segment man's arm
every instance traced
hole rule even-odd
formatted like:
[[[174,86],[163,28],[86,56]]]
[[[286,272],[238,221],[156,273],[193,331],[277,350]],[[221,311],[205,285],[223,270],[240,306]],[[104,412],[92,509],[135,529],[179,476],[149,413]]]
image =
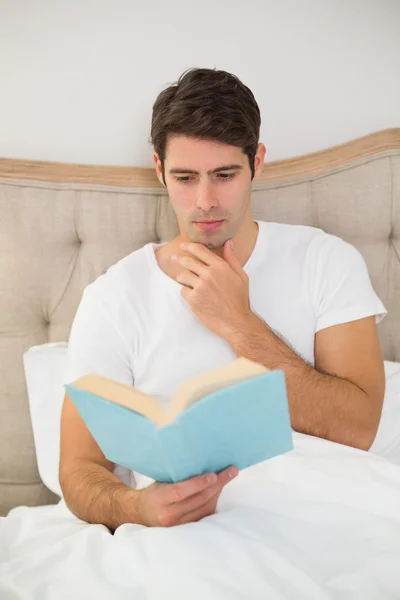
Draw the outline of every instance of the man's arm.
[[[69,509],[79,518],[90,523],[101,523],[113,530],[123,523],[135,521],[135,491],[124,485],[113,473],[113,464],[107,460],[88,430],[69,396],[65,394],[61,420],[60,461],[59,478],[65,502]]]
[[[223,487],[239,473],[236,467],[229,467],[218,473],[205,473],[177,483],[161,483],[155,482],[146,488],[134,491],[122,483],[112,472],[113,464],[107,460],[88,430],[69,396],[65,394],[61,422],[61,445],[59,478],[66,506],[79,518],[90,523],[105,524],[112,532],[124,523],[134,523],[149,526],[172,526],[196,521],[215,512],[218,499]]]
[[[385,386],[384,366],[374,316],[330,327],[317,332],[315,336],[315,369],[303,360],[258,317],[252,313],[246,320],[228,334],[226,339],[236,354],[262,364],[271,369],[282,369],[285,373],[292,427],[297,431],[366,450],[371,447],[377,432],[382,408]]]

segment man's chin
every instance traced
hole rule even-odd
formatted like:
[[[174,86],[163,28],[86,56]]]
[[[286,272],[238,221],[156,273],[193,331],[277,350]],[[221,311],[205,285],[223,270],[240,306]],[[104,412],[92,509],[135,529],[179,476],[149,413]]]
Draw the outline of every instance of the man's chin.
[[[190,223],[188,229],[186,229],[189,239],[194,243],[199,243],[211,250],[215,250],[222,249],[225,243],[229,237],[226,231],[224,233],[215,231],[211,231],[203,232],[198,230],[195,225]]]
[[[199,242],[201,243],[210,250],[221,250],[222,252],[226,240],[225,240],[222,242],[214,243],[208,240],[209,241]]]

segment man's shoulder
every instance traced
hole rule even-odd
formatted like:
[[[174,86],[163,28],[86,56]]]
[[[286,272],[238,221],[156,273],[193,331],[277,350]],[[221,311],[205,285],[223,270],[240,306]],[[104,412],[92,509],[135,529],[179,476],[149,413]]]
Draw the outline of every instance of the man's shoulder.
[[[289,264],[301,268],[323,268],[330,262],[337,264],[343,261],[359,261],[359,252],[353,245],[336,235],[326,232],[321,228],[303,225],[285,224],[273,222],[259,221],[260,230],[263,236],[262,244],[265,249],[265,258],[282,262],[286,260]]]
[[[149,277],[149,268],[148,257],[149,243],[124,256],[116,262],[111,265],[99,276],[92,282],[86,286],[85,293],[91,294],[101,297],[103,301],[118,297],[121,299],[123,293],[136,282],[141,287]]]
[[[312,244],[321,244],[333,237],[320,228],[312,226],[305,225],[289,224],[274,222],[258,220],[261,233],[267,239],[271,245],[280,245],[286,247],[306,246]]]

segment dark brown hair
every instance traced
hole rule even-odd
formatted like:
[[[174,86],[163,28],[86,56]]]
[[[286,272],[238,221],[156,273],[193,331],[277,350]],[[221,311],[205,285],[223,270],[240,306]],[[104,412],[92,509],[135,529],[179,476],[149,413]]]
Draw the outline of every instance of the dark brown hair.
[[[169,135],[184,135],[200,139],[209,139],[239,147],[248,156],[252,175],[254,178],[254,159],[257,148],[261,121],[260,110],[252,92],[236,76],[225,71],[205,68],[192,68],[182,74],[177,82],[162,91],[158,96],[153,106],[150,140],[159,156],[162,165],[163,179],[165,184],[164,164],[167,140]]]

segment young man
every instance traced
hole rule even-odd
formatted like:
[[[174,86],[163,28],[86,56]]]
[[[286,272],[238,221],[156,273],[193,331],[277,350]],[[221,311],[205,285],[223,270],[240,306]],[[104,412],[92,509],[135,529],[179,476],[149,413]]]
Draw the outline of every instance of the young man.
[[[263,169],[266,148],[259,142],[260,112],[252,92],[232,74],[209,69],[192,69],[160,94],[154,105],[151,131],[157,176],[166,187],[178,220],[180,235],[164,245],[151,243],[125,257],[85,289],[73,323],[69,343],[67,383],[90,371],[133,385],[165,402],[186,379],[242,356],[285,372],[292,426],[297,431],[367,450],[374,440],[380,418],[385,386],[383,361],[375,324],[386,315],[384,307],[372,288],[364,260],[353,246],[316,228],[254,221],[251,214],[251,185]],[[152,483],[146,487],[136,473],[136,489],[117,478],[118,468],[106,459],[85,426],[69,397],[65,396],[61,430],[60,481],[67,507],[83,521],[106,524],[111,530],[126,522],[155,526],[169,526],[198,520],[214,512],[221,489],[238,473],[234,466],[218,474],[205,474],[177,484]]]

